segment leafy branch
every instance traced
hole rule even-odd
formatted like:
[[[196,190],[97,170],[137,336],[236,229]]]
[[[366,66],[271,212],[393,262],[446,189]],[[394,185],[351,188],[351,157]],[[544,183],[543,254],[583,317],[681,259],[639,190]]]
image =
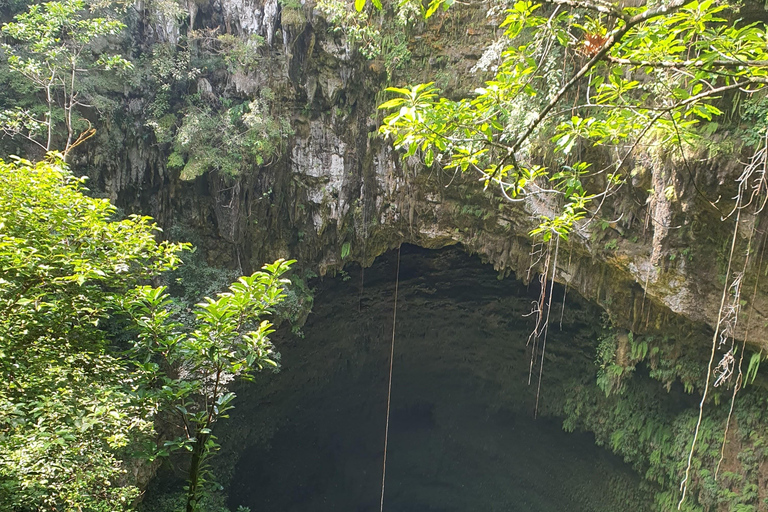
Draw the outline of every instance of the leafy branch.
[[[698,123],[722,114],[715,101],[725,93],[738,90],[751,95],[765,87],[768,76],[768,52],[765,47],[766,31],[763,24],[733,25],[718,15],[728,6],[708,0],[677,0],[650,7],[621,9],[600,1],[552,0],[557,7],[548,17],[537,14],[543,5],[519,0],[508,12],[503,25],[508,44],[500,56],[501,63],[494,79],[477,89],[472,99],[448,100],[431,84],[388,89],[397,96],[379,107],[392,112],[384,120],[379,132],[392,137],[396,147],[404,149],[406,157],[421,151],[425,163],[479,172],[486,185],[494,181],[508,199],[517,201],[543,193],[563,198],[568,227],[558,234],[565,236],[592,199],[608,195],[611,188],[622,184],[621,169],[650,133],[658,134],[678,148],[683,141],[696,140]],[[606,176],[607,190],[591,195],[572,196],[561,191],[557,170],[543,169],[529,158],[538,134],[549,133],[562,168],[575,168],[574,149],[583,142],[627,148]],[[574,65],[561,68],[564,55],[570,55]],[[583,10],[597,14],[597,18],[584,17]]]
[[[47,152],[53,149],[57,121],[56,116],[57,108],[62,113],[66,131],[62,152],[66,156],[73,147],[87,138],[77,137],[75,112],[81,107],[88,106],[87,99],[79,84],[79,76],[89,70],[102,70],[125,69],[132,67],[131,63],[118,54],[103,54],[98,57],[90,53],[90,45],[98,38],[118,34],[125,26],[121,21],[106,17],[93,17],[86,9],[84,0],[60,0],[30,6],[28,11],[17,15],[12,22],[4,23],[0,31],[12,41],[0,46],[6,55],[10,69],[26,78],[33,86],[45,94],[45,111],[41,119],[28,110],[20,109],[0,111],[0,127],[7,136],[22,136]],[[91,132],[90,128],[83,133]]]

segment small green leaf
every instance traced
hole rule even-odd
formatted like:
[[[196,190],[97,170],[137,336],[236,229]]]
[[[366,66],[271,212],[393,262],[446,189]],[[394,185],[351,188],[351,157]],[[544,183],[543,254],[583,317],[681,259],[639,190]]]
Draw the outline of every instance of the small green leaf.
[[[434,156],[432,148],[430,148],[426,151],[425,155],[424,162],[427,167],[431,167],[433,164],[434,160]]]
[[[394,98],[378,106],[378,109],[388,109],[398,107],[402,105],[405,101],[405,99],[403,98]]]
[[[428,8],[425,14],[425,18],[427,18],[431,17],[434,13],[440,6],[442,2],[440,1],[442,0],[431,0],[429,4]]]

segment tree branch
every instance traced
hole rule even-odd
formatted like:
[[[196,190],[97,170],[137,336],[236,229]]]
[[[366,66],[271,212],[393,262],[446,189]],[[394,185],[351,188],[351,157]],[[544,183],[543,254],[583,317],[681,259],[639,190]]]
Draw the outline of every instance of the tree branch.
[[[681,61],[648,61],[627,59],[608,56],[605,59],[613,63],[639,67],[670,68],[675,69],[696,66],[700,67],[708,65],[731,68],[738,67],[764,67],[768,66],[768,61],[763,60],[755,61],[721,60],[705,61],[700,59],[696,59]]]
[[[687,0],[675,0],[669,5],[646,11],[625,20],[625,24],[613,30],[608,36],[601,48],[555,95],[528,125],[525,131],[512,146],[512,151],[517,152],[524,143],[541,123],[549,112],[555,107],[566,93],[600,61],[605,58],[614,45],[620,41],[633,27],[646,21],[672,13],[684,6]]]
[[[581,8],[598,12],[616,18],[622,19],[628,21],[627,15],[620,9],[610,3],[597,1],[593,2],[590,2],[582,0],[544,0],[545,3],[551,3],[557,5],[564,5],[577,8]]]

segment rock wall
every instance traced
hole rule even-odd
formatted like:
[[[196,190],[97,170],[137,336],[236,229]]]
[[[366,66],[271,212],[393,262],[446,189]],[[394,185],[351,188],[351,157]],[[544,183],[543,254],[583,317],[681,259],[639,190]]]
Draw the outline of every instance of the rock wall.
[[[267,46],[261,66],[249,73],[204,77],[212,95],[228,91],[254,96],[262,86],[272,87],[290,117],[295,134],[286,141],[284,152],[278,160],[233,179],[211,173],[187,183],[165,166],[168,149],[155,143],[146,128],[137,123],[130,136],[116,126],[103,128],[116,146],[114,158],[106,159],[87,149],[79,154],[83,172],[93,177],[97,187],[127,210],[154,215],[165,228],[181,224],[200,232],[209,261],[248,271],[275,257],[291,257],[322,274],[339,270],[350,260],[369,265],[377,255],[406,241],[429,248],[458,244],[479,255],[502,273],[514,272],[525,280],[542,271],[542,246],[528,235],[541,215],[554,213],[557,206],[546,202],[511,205],[492,190],[484,191],[474,176],[427,168],[416,158],[405,161],[375,132],[381,119],[376,107],[387,79],[384,61],[367,61],[330,29],[310,4],[288,10],[275,0],[216,0],[189,4],[192,26],[217,27],[228,33],[264,36]],[[701,338],[702,347],[709,343],[708,332],[717,324],[734,220],[720,220],[729,207],[726,199],[732,196],[734,180],[742,168],[733,156],[713,163],[676,162],[658,153],[636,158],[632,181],[606,201],[597,218],[588,219],[568,241],[559,242],[555,279],[605,308],[614,322],[636,332],[664,332]],[[410,63],[393,76],[394,83],[437,80],[448,96],[465,95],[486,76],[470,72],[497,31],[480,7],[457,6],[414,29],[409,41]],[[755,299],[742,318],[750,317],[748,341],[754,348],[768,348],[768,292],[756,257],[763,249],[763,222],[743,214],[732,268],[741,271],[748,239],[752,237],[752,260],[744,273],[743,290],[755,290]],[[126,110],[141,111],[137,98],[126,102]],[[737,326],[737,336],[744,338],[747,321]],[[596,180],[588,185],[597,191],[604,185]],[[157,34],[176,34],[165,26]],[[346,259],[342,258],[342,246],[350,250]]]
[[[406,242],[430,249],[459,244],[505,275],[513,272],[524,281],[538,279],[550,254],[556,280],[606,311],[611,323],[636,333],[658,334],[651,350],[662,348],[668,364],[663,369],[658,356],[629,357],[631,335],[617,335],[615,363],[630,375],[638,364],[647,375],[648,390],[638,385],[634,395],[603,396],[592,375],[584,386],[571,388],[590,407],[570,427],[593,431],[600,443],[612,442],[614,432],[625,433],[625,403],[640,404],[634,419],[645,429],[649,409],[661,402],[647,390],[663,395],[675,386],[689,393],[702,389],[713,329],[719,321],[723,288],[731,286],[734,274],[740,274],[746,304],[734,333],[757,350],[768,349],[768,297],[763,268],[765,221],[742,211],[729,270],[735,215],[728,216],[744,155],[730,155],[713,160],[695,154],[680,162],[656,151],[636,157],[629,182],[604,201],[598,216],[586,219],[567,240],[543,243],[528,236],[543,215],[554,216],[559,205],[538,199],[519,205],[508,202],[495,190],[484,190],[476,176],[424,166],[418,158],[403,159],[377,133],[384,85],[436,81],[449,97],[467,96],[487,75],[471,72],[498,30],[479,6],[454,6],[408,33],[409,62],[393,71],[391,59],[365,60],[308,5],[288,8],[275,0],[204,0],[189,3],[189,19],[179,27],[168,27],[161,17],[157,28],[134,26],[133,41],[146,46],[180,37],[188,28],[216,28],[222,33],[265,38],[260,64],[248,72],[201,72],[194,91],[214,99],[222,95],[255,98],[268,86],[293,129],[280,156],[235,178],[210,172],[189,182],[168,166],[169,145],[158,142],[143,118],[148,104],[139,92],[126,90],[122,115],[101,124],[98,143],[80,147],[75,159],[80,170],[92,178],[91,187],[114,200],[125,211],[153,215],[169,234],[175,226],[194,231],[210,264],[248,272],[277,257],[297,258],[304,275],[336,273],[353,261],[369,267],[377,256]],[[764,420],[752,413],[763,406],[748,410],[755,423],[732,425],[734,460],[764,441],[751,433],[764,430]],[[688,416],[676,423],[658,420],[660,426],[686,432],[674,449],[685,452],[695,415],[690,407]],[[639,432],[626,445],[647,444],[636,460],[648,460],[658,448]],[[759,475],[761,502],[764,498],[765,455],[753,455],[759,469],[733,473]],[[587,147],[595,164],[610,162],[610,155]],[[604,190],[605,184],[597,176],[585,185],[592,191]],[[537,149],[542,163],[551,158],[545,145]],[[573,358],[562,358],[570,373]],[[324,356],[342,358],[343,349]],[[745,265],[746,247],[750,246],[750,261]],[[509,317],[521,318],[521,311],[511,311]],[[598,323],[591,310],[587,321]]]

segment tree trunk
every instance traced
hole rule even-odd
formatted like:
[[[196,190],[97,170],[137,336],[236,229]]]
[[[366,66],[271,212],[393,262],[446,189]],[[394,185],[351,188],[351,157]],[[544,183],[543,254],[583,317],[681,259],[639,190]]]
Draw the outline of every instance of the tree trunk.
[[[193,450],[189,473],[189,485],[187,495],[187,499],[186,512],[195,512],[198,508],[198,492],[200,477],[200,473],[206,454],[205,445],[210,434],[198,435]]]

